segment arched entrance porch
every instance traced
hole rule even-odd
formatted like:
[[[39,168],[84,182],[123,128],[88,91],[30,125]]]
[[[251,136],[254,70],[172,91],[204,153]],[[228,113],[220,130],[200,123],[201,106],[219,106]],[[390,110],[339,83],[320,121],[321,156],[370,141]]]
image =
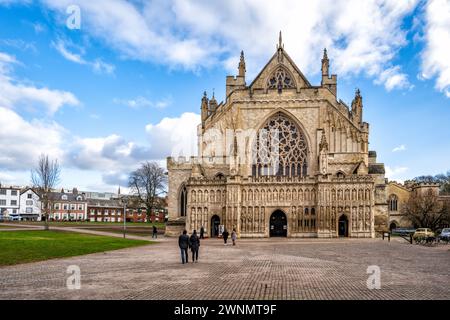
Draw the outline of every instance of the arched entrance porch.
[[[285,213],[281,210],[275,210],[272,214],[270,218],[269,233],[270,237],[287,237],[287,218]]]
[[[218,215],[213,215],[211,219],[211,238],[217,237],[219,236],[219,232],[220,218]]]
[[[348,219],[346,215],[344,214],[340,216],[338,223],[338,235],[341,237],[348,237]]]

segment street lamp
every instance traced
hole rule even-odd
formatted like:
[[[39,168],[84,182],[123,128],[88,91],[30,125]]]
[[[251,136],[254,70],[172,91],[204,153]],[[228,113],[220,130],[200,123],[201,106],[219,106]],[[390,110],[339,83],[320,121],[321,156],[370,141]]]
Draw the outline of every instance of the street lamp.
[[[126,216],[127,200],[129,200],[125,197],[127,196],[123,196],[120,200],[122,202],[123,206],[123,238],[126,238]]]

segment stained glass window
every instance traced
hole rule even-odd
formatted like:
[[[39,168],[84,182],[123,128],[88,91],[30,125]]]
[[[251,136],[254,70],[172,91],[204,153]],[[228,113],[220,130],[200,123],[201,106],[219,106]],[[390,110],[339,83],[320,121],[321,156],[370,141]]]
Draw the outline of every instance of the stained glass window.
[[[294,122],[281,112],[270,118],[258,133],[253,146],[253,159],[252,176],[274,175],[281,176],[307,176],[307,159],[308,149],[306,140],[303,133]]]

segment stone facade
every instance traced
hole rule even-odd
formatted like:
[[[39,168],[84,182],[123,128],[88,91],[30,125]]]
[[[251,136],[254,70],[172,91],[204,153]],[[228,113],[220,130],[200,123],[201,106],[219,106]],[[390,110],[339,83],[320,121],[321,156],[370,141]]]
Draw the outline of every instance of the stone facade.
[[[404,215],[404,207],[411,197],[414,197],[415,195],[422,194],[430,190],[438,197],[439,202],[450,202],[450,195],[445,195],[440,193],[440,185],[436,183],[430,183],[424,182],[418,183],[411,181],[406,181],[402,184],[392,181],[387,184],[386,191],[388,207],[389,229],[393,229],[401,227],[411,228],[415,227],[411,221]],[[448,224],[441,226],[444,227],[448,227]]]
[[[167,162],[169,181],[168,205],[169,219],[166,231],[167,235],[177,235],[185,228],[190,232],[203,226],[209,236],[217,235],[217,225],[222,225],[230,231],[235,228],[240,237],[267,237],[271,236],[304,237],[374,237],[376,230],[386,228],[389,220],[386,196],[386,183],[384,165],[376,162],[376,153],[368,150],[369,136],[369,124],[363,121],[363,108],[362,97],[358,89],[350,107],[337,98],[337,75],[329,75],[329,62],[326,49],[322,61],[322,83],[317,86],[311,85],[286,52],[280,39],[275,53],[250,85],[245,82],[245,60],[242,52],[237,76],[227,76],[226,81],[226,100],[218,104],[214,96],[210,99],[204,94],[201,104],[201,123],[198,127],[198,156],[189,159],[168,157]]]

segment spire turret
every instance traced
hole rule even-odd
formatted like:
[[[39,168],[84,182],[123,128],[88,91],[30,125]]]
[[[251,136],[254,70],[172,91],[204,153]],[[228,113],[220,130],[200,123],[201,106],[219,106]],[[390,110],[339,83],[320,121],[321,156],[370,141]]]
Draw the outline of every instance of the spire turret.
[[[322,76],[328,78],[329,76],[329,60],[327,54],[327,49],[325,48],[323,53],[322,64]]]
[[[356,123],[361,124],[362,124],[362,116],[363,108],[362,97],[359,88],[357,88],[355,92],[355,96],[352,102],[351,107],[352,118]]]
[[[283,60],[283,55],[284,45],[282,41],[282,34],[280,30],[279,35],[279,39],[277,47],[277,54],[278,62],[280,62],[280,64]]]
[[[213,93],[212,97],[209,101],[209,110],[208,115],[210,115],[210,114],[215,112],[217,108],[218,104],[215,98],[215,95],[214,90],[213,88]]]
[[[329,61],[326,47],[323,52],[321,71],[322,71],[322,81],[321,83],[322,87],[327,88],[336,96],[337,96],[337,76],[335,75],[331,75],[330,77],[329,66]]]
[[[240,61],[238,67],[238,75],[241,77],[245,77],[246,69],[244,54],[243,50],[242,52],[241,50]]]
[[[208,100],[206,91],[205,91],[201,101],[201,116],[202,128],[204,128],[204,125],[206,120],[208,116]]]

